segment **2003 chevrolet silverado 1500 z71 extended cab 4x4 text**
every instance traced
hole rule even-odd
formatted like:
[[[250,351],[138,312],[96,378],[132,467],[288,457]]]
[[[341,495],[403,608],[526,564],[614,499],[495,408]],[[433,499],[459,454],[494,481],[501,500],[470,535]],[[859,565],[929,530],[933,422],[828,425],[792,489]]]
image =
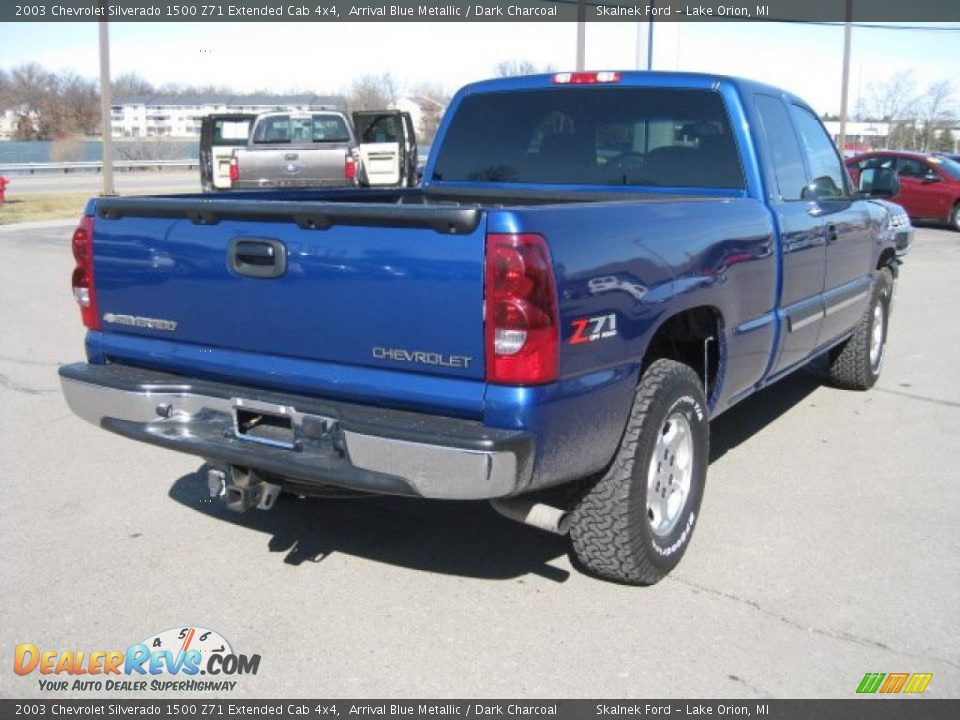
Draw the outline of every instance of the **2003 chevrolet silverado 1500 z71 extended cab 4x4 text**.
[[[65,395],[74,412],[113,433],[206,458],[210,490],[236,509],[271,506],[280,490],[306,495],[327,493],[333,485],[367,492],[451,499],[490,499],[502,513],[570,536],[580,565],[603,577],[638,584],[655,583],[675,566],[691,540],[705,484],[710,418],[822,353],[829,353],[832,379],[843,388],[868,389],[880,373],[899,257],[907,249],[913,232],[899,207],[856,194],[828,135],[808,105],[781,90],[738,79],[691,74],[606,72],[547,75],[477,83],[461,90],[449,106],[420,189],[239,192],[223,198],[185,196],[93,199],[74,236],[74,290],[87,328],[87,361],[60,370]],[[544,502],[544,489],[567,484],[574,489],[568,507]]]

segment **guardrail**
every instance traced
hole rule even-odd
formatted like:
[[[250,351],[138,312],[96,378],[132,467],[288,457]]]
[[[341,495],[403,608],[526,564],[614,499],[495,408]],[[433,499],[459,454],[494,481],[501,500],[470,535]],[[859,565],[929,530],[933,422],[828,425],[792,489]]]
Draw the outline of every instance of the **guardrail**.
[[[83,171],[102,172],[103,163],[99,161],[77,161],[70,162],[14,163],[0,164],[0,174],[34,174],[38,172],[60,172]],[[195,159],[175,159],[169,160],[153,159],[142,160],[120,160],[114,161],[113,166],[115,170],[138,169],[153,169],[178,168],[193,169],[198,167],[199,160]]]

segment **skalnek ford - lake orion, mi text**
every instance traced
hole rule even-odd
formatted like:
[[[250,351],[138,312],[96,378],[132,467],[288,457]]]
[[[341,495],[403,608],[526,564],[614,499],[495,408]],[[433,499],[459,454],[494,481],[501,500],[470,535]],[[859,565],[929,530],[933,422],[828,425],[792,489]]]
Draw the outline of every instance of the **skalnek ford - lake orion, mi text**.
[[[660,19],[674,17],[711,18],[724,17],[766,17],[770,15],[769,5],[755,5],[751,7],[743,5],[703,6],[694,4],[676,8],[670,6],[660,7],[649,5],[615,6],[598,6],[592,9],[596,17],[608,18],[613,17],[636,18],[654,17]]]

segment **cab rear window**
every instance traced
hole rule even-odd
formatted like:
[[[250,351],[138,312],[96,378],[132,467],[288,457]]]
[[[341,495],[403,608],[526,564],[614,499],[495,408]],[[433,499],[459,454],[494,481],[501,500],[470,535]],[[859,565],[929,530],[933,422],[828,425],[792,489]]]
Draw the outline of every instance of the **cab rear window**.
[[[253,140],[254,144],[268,144],[336,142],[347,142],[350,138],[346,122],[342,116],[333,114],[298,114],[269,116],[261,119],[256,126]]]
[[[685,89],[564,87],[514,92],[487,93],[466,97],[458,108],[440,150],[432,179],[443,181],[474,181],[512,183],[717,188],[743,189],[745,176],[722,98],[714,91]]]

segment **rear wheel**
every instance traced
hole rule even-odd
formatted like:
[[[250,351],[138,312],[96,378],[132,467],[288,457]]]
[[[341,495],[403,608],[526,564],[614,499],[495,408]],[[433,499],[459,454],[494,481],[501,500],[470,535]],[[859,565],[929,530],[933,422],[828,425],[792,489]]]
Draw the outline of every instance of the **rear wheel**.
[[[842,389],[865,390],[871,388],[879,377],[884,356],[887,336],[890,305],[893,287],[893,278],[890,270],[884,267],[879,273],[872,289],[871,301],[856,327],[852,336],[842,344],[831,351],[830,358],[830,376],[833,383]]]
[[[954,230],[960,231],[960,202],[958,202],[953,208],[950,218],[950,223]]]
[[[690,541],[702,497],[708,460],[709,427],[706,403],[700,379],[689,366],[670,360],[658,360],[648,368],[637,388],[630,417],[615,459],[609,469],[585,494],[574,509],[570,533],[575,559],[589,572],[604,578],[631,584],[650,585],[660,580],[678,563]]]

